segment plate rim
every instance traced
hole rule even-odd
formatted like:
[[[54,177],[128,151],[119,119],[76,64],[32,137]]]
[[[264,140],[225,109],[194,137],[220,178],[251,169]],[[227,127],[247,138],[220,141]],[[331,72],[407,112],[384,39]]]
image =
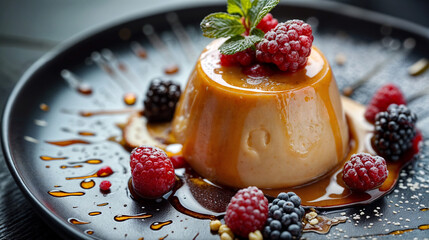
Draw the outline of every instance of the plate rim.
[[[16,162],[12,157],[9,139],[10,132],[8,131],[12,111],[20,93],[25,86],[40,69],[54,60],[64,52],[85,40],[93,37],[102,32],[143,18],[175,11],[188,10],[198,8],[213,6],[219,7],[226,4],[217,1],[204,1],[206,2],[190,3],[186,7],[182,4],[174,4],[169,7],[155,10],[151,12],[138,13],[87,29],[74,35],[70,38],[60,43],[46,53],[30,66],[21,76],[9,95],[2,113],[1,122],[1,142],[4,158],[10,172],[22,192],[35,208],[33,208],[38,215],[58,234],[62,237],[81,239],[98,239],[94,236],[89,236],[77,230],[59,218],[44,205],[39,200],[30,190],[23,181],[22,177],[16,167]],[[429,40],[429,29],[416,23],[412,22],[385,14],[338,2],[322,1],[301,1],[292,1],[282,2],[279,4],[284,6],[305,7],[324,11],[355,18],[373,23],[394,26],[394,28],[417,35]],[[54,226],[60,226],[59,228]]]

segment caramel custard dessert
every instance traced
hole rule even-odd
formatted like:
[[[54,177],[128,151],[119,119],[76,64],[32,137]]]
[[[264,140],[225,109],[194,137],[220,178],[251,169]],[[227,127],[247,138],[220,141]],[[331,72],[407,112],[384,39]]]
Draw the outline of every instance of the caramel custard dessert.
[[[172,130],[177,139],[183,146],[182,153],[187,162],[201,175],[217,183],[234,187],[256,186],[262,188],[282,188],[304,184],[325,174],[341,162],[348,151],[349,141],[349,133],[339,93],[335,79],[328,62],[319,49],[313,47],[305,68],[293,73],[276,72],[270,76],[260,77],[250,77],[244,74],[239,66],[224,67],[219,64],[219,47],[225,40],[219,39],[208,45],[201,55],[178,104],[172,126]]]

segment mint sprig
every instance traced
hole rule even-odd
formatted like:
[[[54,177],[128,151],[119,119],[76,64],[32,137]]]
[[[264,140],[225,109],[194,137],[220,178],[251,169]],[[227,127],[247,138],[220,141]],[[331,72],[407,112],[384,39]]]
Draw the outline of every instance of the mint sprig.
[[[216,38],[229,37],[229,39],[222,44],[219,49],[222,54],[230,55],[244,50],[250,47],[254,47],[256,43],[262,40],[264,36],[264,32],[256,27],[265,15],[271,11],[279,2],[279,0],[227,0],[227,13],[214,13],[209,15],[204,18],[200,25],[204,36],[211,38]],[[250,35],[244,35],[244,33],[248,33]]]

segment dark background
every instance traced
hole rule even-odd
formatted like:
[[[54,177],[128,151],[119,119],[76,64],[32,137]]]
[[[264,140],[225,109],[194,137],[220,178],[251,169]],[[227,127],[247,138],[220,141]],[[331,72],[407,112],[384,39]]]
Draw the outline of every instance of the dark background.
[[[77,34],[130,16],[145,15],[176,7],[183,7],[189,4],[195,5],[197,1],[193,0],[163,0],[159,1],[147,0],[130,0],[126,1],[96,0],[89,1],[79,0],[60,1],[56,0],[21,1],[13,0],[1,0],[0,5],[0,110],[4,107],[8,96],[15,84],[26,69],[39,58],[55,46]],[[33,211],[30,203],[26,200],[14,181],[7,168],[1,153],[0,154],[0,239],[48,239],[59,238],[49,226]],[[417,23],[429,29],[429,0],[337,0],[341,2],[376,11]],[[211,1],[212,2],[226,2],[225,0]]]

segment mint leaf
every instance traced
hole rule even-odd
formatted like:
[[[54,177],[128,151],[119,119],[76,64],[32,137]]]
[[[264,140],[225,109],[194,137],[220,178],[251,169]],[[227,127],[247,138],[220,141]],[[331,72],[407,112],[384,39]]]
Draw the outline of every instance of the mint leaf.
[[[228,0],[227,3],[227,12],[230,14],[237,14],[241,16],[244,16],[244,13],[241,4],[241,0]]]
[[[250,32],[250,35],[255,35],[259,37],[264,38],[265,33],[260,29],[256,28],[252,28]]]
[[[238,52],[242,51],[248,48],[253,46],[256,43],[262,40],[262,38],[256,35],[246,36],[237,35],[232,37],[222,44],[219,49],[222,54],[231,55]]]
[[[239,16],[232,15],[227,13],[212,13],[204,18],[200,25],[201,28],[205,37],[214,38],[228,37],[232,36],[239,35],[245,32],[245,29],[241,22],[241,20]]]
[[[250,8],[251,8],[252,4],[253,3],[249,0],[228,0],[227,3],[227,12],[231,14],[237,14],[243,17],[246,17]]]
[[[263,17],[268,13],[278,4],[280,0],[254,0],[253,5],[249,13],[250,20],[251,24],[250,28],[256,27]]]

